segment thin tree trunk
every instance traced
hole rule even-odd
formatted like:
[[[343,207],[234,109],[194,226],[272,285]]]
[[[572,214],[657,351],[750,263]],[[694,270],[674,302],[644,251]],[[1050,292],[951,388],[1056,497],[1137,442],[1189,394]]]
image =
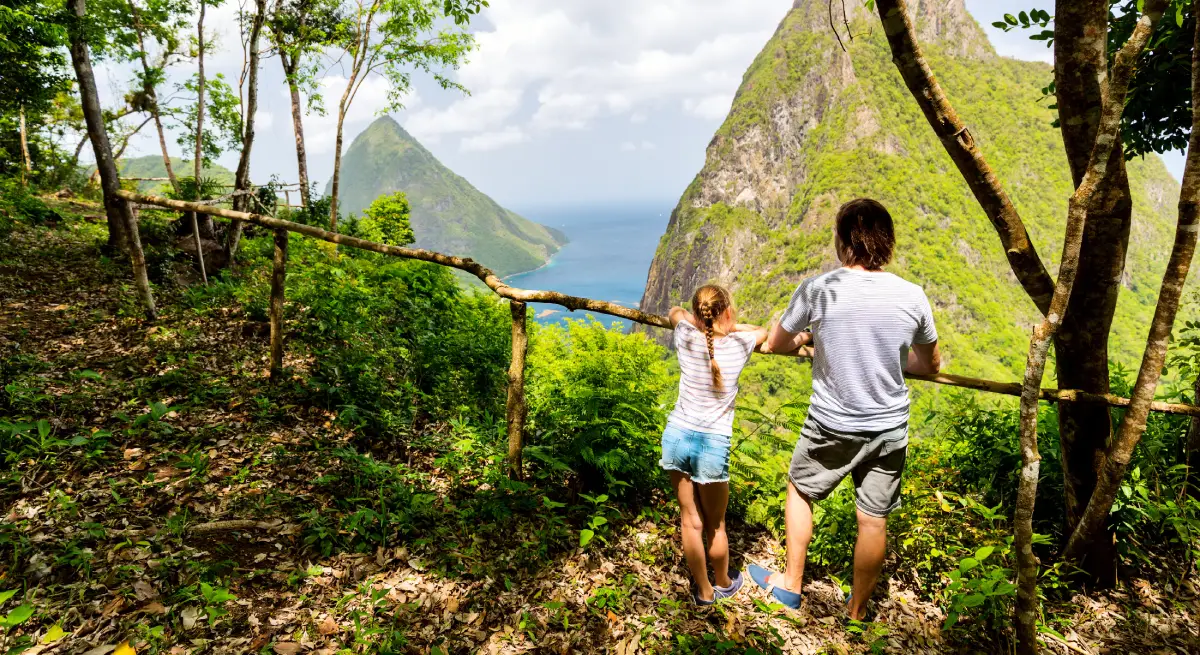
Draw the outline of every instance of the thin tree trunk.
[[[931,126],[997,231],[1011,267],[1018,280],[1040,311],[1046,314],[1055,285],[1032,244],[1020,216],[966,126],[957,114],[931,70],[916,39],[906,0],[878,0],[876,6],[888,39],[894,62],[911,93],[924,113]]]
[[[78,167],[78,162],[84,146],[88,144],[90,140],[90,135],[85,132],[84,136],[77,145],[74,151],[71,168],[74,169]]]
[[[179,186],[170,158],[155,87],[152,82],[151,69],[149,65],[144,39],[143,28],[139,12],[133,0],[129,0],[128,5],[134,20],[134,25],[139,47],[139,55],[143,70],[143,90],[150,102],[150,111],[155,123],[165,169],[173,190],[178,194]]]
[[[1132,221],[1132,203],[1122,144],[1117,143],[1111,153],[1105,178],[1099,182],[1085,227],[1078,279],[1070,299],[1061,328],[1055,337],[1056,367],[1060,384],[1102,395],[1110,391],[1109,339],[1123,275]],[[1056,5],[1054,74],[1057,102],[1064,148],[1075,186],[1084,176],[1095,141],[1102,109],[1103,84],[1108,70],[1107,34],[1110,3],[1106,0],[1059,0]],[[1092,493],[1113,428],[1110,412],[1099,405],[1080,404],[1061,409],[1058,416],[1065,502],[1067,535],[1074,529]],[[1092,583],[1105,588],[1115,584],[1116,551],[1111,537],[1094,543],[1085,571]]]
[[[203,28],[205,15],[205,0],[200,0],[200,9],[197,27],[198,41],[198,66],[196,134],[194,168],[194,181],[197,191],[199,190],[202,171],[203,151],[203,124],[205,105],[204,49],[205,49]],[[205,266],[202,244],[196,212],[191,212],[191,221],[196,251],[203,282],[207,287],[207,277]]]
[[[1015,623],[1019,654],[1034,655],[1038,652],[1037,629],[1038,609],[1037,584],[1038,562],[1032,548],[1032,518],[1036,499],[1040,462],[1038,449],[1037,416],[1041,382],[1051,341],[1062,322],[1078,270],[1085,225],[1100,187],[1107,175],[1112,153],[1120,139],[1120,123],[1130,80],[1136,67],[1136,63],[1165,8],[1165,0],[1147,0],[1144,13],[1127,42],[1117,54],[1104,90],[1095,143],[1084,175],[1070,200],[1059,274],[1049,311],[1041,324],[1034,329],[1031,339],[1020,406],[1020,442],[1022,453],[1022,467],[1014,516],[1014,546],[1016,551],[1018,584]]]
[[[303,124],[303,113],[298,82],[295,77],[299,67],[299,60],[291,58],[281,50],[280,57],[289,89],[298,169],[298,181],[302,204],[307,208],[310,204],[310,190]]]
[[[524,432],[528,409],[525,397],[525,363],[528,340],[527,335],[527,304],[519,301],[509,301],[512,318],[512,355],[508,375],[508,385],[506,409],[508,442],[508,451],[507,460],[511,478],[518,479],[522,476],[522,455]]]
[[[1197,233],[1200,229],[1200,21],[1197,22],[1194,38],[1192,73],[1192,93],[1193,123],[1179,200],[1177,229],[1174,243],[1163,281],[1130,405],[1123,417],[1115,439],[1108,449],[1095,489],[1067,544],[1064,555],[1069,560],[1082,560],[1093,543],[1104,536],[1108,517],[1134,450],[1144,434],[1149,409],[1160,378],[1180,300],[1196,247]],[[1193,0],[1193,14],[1200,10],[1200,0]]]
[[[1186,438],[1185,447],[1185,459],[1187,467],[1187,493],[1194,497],[1200,497],[1200,477],[1195,470],[1200,461],[1200,417],[1192,417],[1189,422],[1189,427]],[[1193,381],[1193,391],[1192,404],[1200,403],[1200,372]]]
[[[32,172],[32,165],[28,145],[26,124],[23,104],[19,110],[19,122],[20,142],[24,164],[25,173]]]
[[[279,228],[274,231],[274,253],[269,314],[270,320],[270,380],[273,384],[281,379],[283,355],[284,313],[286,270],[289,234],[286,229]]]
[[[244,194],[250,190],[250,157],[255,136],[255,117],[258,101],[258,73],[260,53],[259,44],[261,31],[266,15],[266,0],[256,0],[256,13],[252,25],[249,40],[248,73],[247,80],[248,84],[245,109],[243,120],[242,148],[235,176],[235,193],[240,192]],[[233,267],[243,228],[243,222],[234,219],[229,226],[225,246],[228,264]],[[233,204],[235,210],[246,210],[250,207],[249,197],[245,195],[234,195]]]
[[[110,232],[109,245],[124,245],[128,250],[131,260],[136,284],[143,302],[148,320],[156,320],[156,311],[150,287],[136,220],[129,203],[119,196],[120,182],[103,118],[93,70],[82,24],[86,11],[86,0],[69,0],[68,6],[74,15],[68,25],[71,58],[80,90],[81,104],[95,155],[97,167],[101,174],[101,184]]]
[[[330,202],[330,231],[337,232],[338,212],[338,198],[340,182],[340,169],[342,154],[344,120],[348,107],[348,103],[355,80],[359,72],[356,67],[352,72],[351,77],[344,92],[339,104],[335,143],[334,165],[331,183]]]
[[[114,160],[119,161],[123,155],[133,137],[137,135],[152,119],[152,117],[148,117],[128,134],[122,137],[122,141],[120,146],[114,155]]]

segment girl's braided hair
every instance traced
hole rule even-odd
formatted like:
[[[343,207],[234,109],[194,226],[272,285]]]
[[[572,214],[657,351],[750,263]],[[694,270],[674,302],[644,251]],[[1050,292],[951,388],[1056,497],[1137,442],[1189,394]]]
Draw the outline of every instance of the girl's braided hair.
[[[732,306],[732,297],[729,291],[723,287],[716,285],[705,285],[695,291],[691,304],[696,317],[702,324],[706,339],[710,362],[713,386],[716,391],[723,392],[724,388],[721,370],[715,358],[714,343],[714,321]]]

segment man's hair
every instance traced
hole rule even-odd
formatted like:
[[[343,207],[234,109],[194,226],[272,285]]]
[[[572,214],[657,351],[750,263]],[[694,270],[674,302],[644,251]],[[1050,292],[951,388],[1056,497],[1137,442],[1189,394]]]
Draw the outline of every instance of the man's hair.
[[[836,217],[836,233],[841,244],[840,257],[844,266],[861,266],[869,270],[879,270],[891,260],[895,245],[895,237],[893,221],[887,209],[880,202],[866,198],[859,198],[850,201],[841,206]]]

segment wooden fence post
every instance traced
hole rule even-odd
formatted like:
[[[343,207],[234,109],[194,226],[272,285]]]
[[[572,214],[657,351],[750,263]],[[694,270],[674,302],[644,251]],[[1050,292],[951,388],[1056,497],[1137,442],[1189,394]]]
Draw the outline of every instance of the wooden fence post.
[[[525,397],[525,363],[528,339],[526,330],[527,318],[526,303],[518,301],[509,301],[512,318],[512,355],[508,375],[507,403],[506,407],[508,442],[508,454],[507,459],[511,478],[518,479],[522,476],[522,454],[524,430],[528,409]]]
[[[274,251],[270,306],[269,310],[270,324],[270,379],[273,384],[280,379],[282,372],[283,346],[283,327],[286,269],[288,245],[288,231],[279,227],[274,233]]]

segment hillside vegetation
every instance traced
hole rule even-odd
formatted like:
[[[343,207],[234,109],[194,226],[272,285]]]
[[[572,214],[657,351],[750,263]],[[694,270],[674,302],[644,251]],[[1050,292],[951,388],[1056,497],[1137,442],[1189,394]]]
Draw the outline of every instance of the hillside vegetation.
[[[1038,312],[1013,276],[993,227],[939,143],[898,74],[877,18],[856,9],[849,52],[842,52],[828,26],[825,3],[802,1],[790,12],[747,71],[729,114],[709,145],[705,166],[682,196],[654,260],[642,307],[660,312],[688,297],[694,287],[711,279],[730,285],[745,316],[762,321],[783,307],[799,280],[834,266],[831,224],[839,204],[859,195],[884,201],[897,221],[897,259],[888,270],[924,286],[933,304],[948,370],[960,374],[1011,379],[1023,369],[1029,332]],[[918,20],[930,64],[1018,208],[1041,255],[1053,272],[1057,265],[1068,199],[1073,189],[1053,111],[1040,91],[1053,78],[1048,65],[998,57],[961,2],[922,4]],[[1135,214],[1124,281],[1113,329],[1113,358],[1128,365],[1138,361],[1171,243],[1178,186],[1155,155],[1129,162]]]
[[[360,213],[377,197],[399,191],[406,192],[411,209],[411,222],[418,246],[453,255],[470,256],[503,275],[529,271],[544,265],[567,239],[561,232],[526,219],[504,208],[443,165],[392,118],[384,115],[356,137],[346,152],[343,162],[341,209],[344,214]]]

